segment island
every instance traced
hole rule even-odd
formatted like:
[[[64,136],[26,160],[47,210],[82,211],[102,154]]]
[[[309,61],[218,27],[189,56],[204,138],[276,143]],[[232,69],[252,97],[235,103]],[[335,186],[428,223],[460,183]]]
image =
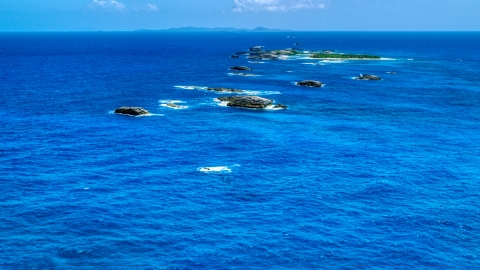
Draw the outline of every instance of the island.
[[[262,60],[282,60],[286,59],[290,56],[305,56],[310,58],[323,59],[336,59],[359,60],[378,60],[382,58],[380,56],[365,54],[350,54],[340,53],[336,51],[332,50],[326,50],[316,51],[310,52],[303,49],[297,48],[291,48],[271,50],[264,50],[264,46],[254,46],[250,47],[249,51],[236,52],[234,55],[236,56],[241,55],[247,55],[247,58],[251,59]]]

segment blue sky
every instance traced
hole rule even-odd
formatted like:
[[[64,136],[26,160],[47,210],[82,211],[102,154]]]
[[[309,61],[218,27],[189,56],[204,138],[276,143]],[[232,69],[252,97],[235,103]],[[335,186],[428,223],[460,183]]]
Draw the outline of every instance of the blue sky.
[[[140,29],[160,29],[189,26],[204,27],[223,27],[254,28],[259,26],[294,30],[325,31],[480,31],[480,0],[31,0],[27,1],[17,0],[1,0],[0,9],[0,31],[120,31]]]

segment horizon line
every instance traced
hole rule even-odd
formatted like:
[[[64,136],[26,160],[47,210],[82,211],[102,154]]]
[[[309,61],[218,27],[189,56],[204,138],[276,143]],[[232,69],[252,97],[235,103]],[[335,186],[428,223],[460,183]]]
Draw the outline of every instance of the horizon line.
[[[192,30],[179,30],[183,28],[170,28],[166,29],[146,29],[124,30],[0,30],[0,33],[52,33],[83,32],[97,33],[102,32],[184,32],[195,32],[199,33],[206,32],[220,32],[237,33],[237,31],[231,30],[232,31],[224,30],[213,30],[214,28],[207,28],[212,30],[204,30],[200,31]],[[278,33],[301,32],[480,32],[480,30],[280,30],[270,29],[273,31],[251,31],[255,29],[238,28],[238,32],[263,33]]]

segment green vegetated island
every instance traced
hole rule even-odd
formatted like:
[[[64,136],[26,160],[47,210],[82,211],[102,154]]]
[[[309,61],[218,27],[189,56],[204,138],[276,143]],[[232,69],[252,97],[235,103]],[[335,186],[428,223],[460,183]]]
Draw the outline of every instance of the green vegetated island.
[[[289,56],[299,56],[303,55],[310,58],[319,59],[330,59],[367,60],[378,60],[382,58],[380,56],[364,54],[350,54],[340,53],[333,51],[329,50],[315,51],[311,52],[303,49],[297,48],[290,48],[278,50],[264,50],[262,46],[254,46],[249,49],[249,51],[243,52],[238,52],[231,57],[238,58],[238,55],[248,55],[248,59],[267,60],[277,60],[282,59]]]
[[[315,53],[310,56],[312,58],[332,59],[381,59],[381,57],[380,56],[361,54],[348,54],[328,53]]]

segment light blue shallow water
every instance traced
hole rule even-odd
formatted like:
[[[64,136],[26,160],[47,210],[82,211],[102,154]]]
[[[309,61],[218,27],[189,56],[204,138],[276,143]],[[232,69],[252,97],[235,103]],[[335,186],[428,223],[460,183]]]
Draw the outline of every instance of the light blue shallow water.
[[[224,33],[0,33],[0,269],[405,269],[480,269],[480,183],[480,33],[264,33],[246,34]],[[263,64],[248,63],[246,58],[232,59],[231,54],[259,44],[271,49],[292,47],[295,41],[308,50],[333,49],[348,53],[368,53],[398,59],[387,61],[354,61],[309,66],[318,60],[267,61]],[[221,95],[205,91],[180,89],[178,85],[245,88],[290,107],[286,110],[269,111],[247,110],[218,106],[214,99]],[[148,117],[130,117],[112,114],[114,109],[123,105],[144,107],[155,115]],[[227,76],[232,65],[248,65],[258,77]],[[327,86],[320,88],[295,87],[294,82],[305,79],[321,80]],[[161,106],[161,100],[182,100],[187,109],[174,110]],[[205,166],[228,166],[232,172],[202,173],[196,169]],[[360,73],[380,75],[383,81],[359,81],[350,79]]]

